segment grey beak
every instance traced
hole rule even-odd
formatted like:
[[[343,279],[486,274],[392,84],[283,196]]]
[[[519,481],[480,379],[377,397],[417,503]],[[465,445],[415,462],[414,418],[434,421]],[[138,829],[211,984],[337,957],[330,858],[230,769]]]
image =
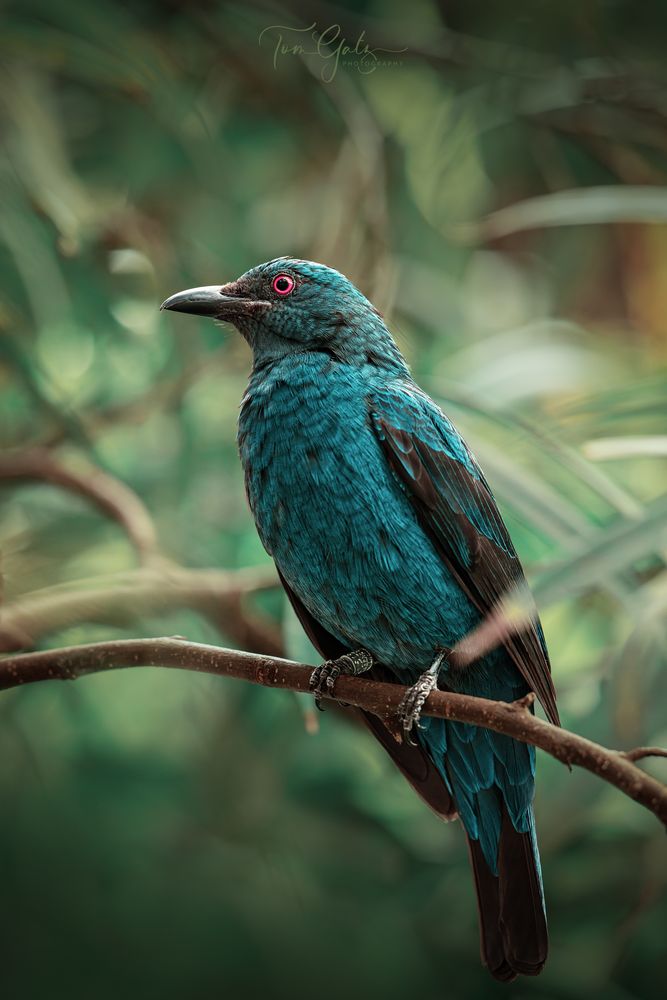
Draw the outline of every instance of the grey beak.
[[[220,286],[201,286],[176,293],[165,300],[160,307],[161,310],[170,310],[197,315],[222,318],[236,314],[252,301],[225,294]]]

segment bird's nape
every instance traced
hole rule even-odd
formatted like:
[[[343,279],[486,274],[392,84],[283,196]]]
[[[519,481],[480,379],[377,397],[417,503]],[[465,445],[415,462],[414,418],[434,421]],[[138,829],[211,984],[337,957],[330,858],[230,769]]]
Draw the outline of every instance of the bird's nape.
[[[161,308],[204,316],[232,323],[250,345],[256,363],[262,365],[286,356],[307,351],[324,353],[361,368],[370,358],[377,367],[390,368],[396,373],[410,375],[405,362],[379,312],[345,276],[329,267],[309,261],[282,257],[250,269],[232,282],[221,286],[205,286],[179,292],[165,300]]]

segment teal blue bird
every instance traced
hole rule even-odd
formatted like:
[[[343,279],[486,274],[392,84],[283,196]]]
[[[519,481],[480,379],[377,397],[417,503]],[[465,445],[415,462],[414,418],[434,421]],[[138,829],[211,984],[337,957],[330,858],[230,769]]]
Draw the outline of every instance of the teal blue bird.
[[[500,981],[541,972],[549,945],[533,811],[535,748],[480,727],[418,716],[427,695],[434,687],[509,702],[535,691],[552,723],[558,716],[547,651],[539,621],[504,636],[503,644],[465,667],[449,652],[524,581],[521,566],[489,486],[463,438],[430,397],[419,388],[379,312],[345,276],[322,264],[285,257],[257,266],[231,283],[178,292],[163,303],[163,308],[212,317],[235,325],[254,354],[252,371],[240,412],[238,441],[249,503],[263,544],[276,563],[283,586],[307,634],[326,660],[313,674],[313,691],[331,694],[340,672],[362,673],[411,686],[401,708],[402,740],[371,714],[365,722],[424,800],[445,820],[459,816],[467,836],[479,906],[482,960]]]

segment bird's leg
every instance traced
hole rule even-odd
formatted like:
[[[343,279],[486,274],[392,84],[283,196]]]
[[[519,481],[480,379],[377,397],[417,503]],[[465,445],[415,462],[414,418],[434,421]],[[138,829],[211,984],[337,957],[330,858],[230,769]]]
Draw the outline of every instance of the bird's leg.
[[[316,706],[321,709],[320,699],[323,695],[332,696],[336,681],[341,674],[356,675],[364,673],[372,667],[375,661],[372,655],[366,650],[361,648],[345,654],[334,660],[325,661],[313,670],[310,680],[310,689],[314,692]]]
[[[398,708],[398,718],[403,727],[404,739],[409,745],[417,745],[410,735],[415,725],[419,725],[421,710],[428,696],[437,686],[438,675],[443,662],[448,652],[442,649],[437,655],[430,667],[419,678],[415,684],[408,689]]]

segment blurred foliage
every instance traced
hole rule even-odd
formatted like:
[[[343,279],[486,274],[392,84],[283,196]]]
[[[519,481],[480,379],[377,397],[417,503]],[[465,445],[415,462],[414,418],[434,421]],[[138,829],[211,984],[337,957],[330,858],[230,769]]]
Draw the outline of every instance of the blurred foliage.
[[[322,260],[347,272],[385,312],[418,378],[461,426],[489,475],[539,598],[566,725],[613,747],[664,742],[667,515],[664,468],[667,329],[667,6],[657,3],[413,3],[331,3],[243,4],[23,0],[3,3],[0,60],[0,444],[6,450],[46,444],[66,463],[86,459],[131,487],[153,514],[165,558],[192,568],[268,565],[247,513],[235,447],[235,417],[248,369],[247,351],[235,335],[205,322],[157,313],[160,299],[182,287],[228,280],[259,261],[286,253]],[[541,978],[501,989],[479,966],[474,894],[460,831],[433,818],[365,734],[329,711],[315,736],[306,732],[301,702],[283,694],[174,671],[142,671],[9,692],[0,699],[0,862],[3,995],[9,998],[334,996],[572,998],[642,1000],[664,995],[665,838],[654,818],[593,777],[540,758],[537,809],[552,934],[551,960]],[[131,570],[137,559],[120,528],[75,496],[44,484],[3,486],[0,522],[6,606],[35,590]],[[378,68],[345,57],[328,83],[331,60],[285,52],[274,59],[275,25],[307,26],[339,24],[351,47],[363,29],[368,45],[406,52],[380,55]],[[153,613],[138,628],[78,623],[41,639],[42,647],[125,635],[181,633],[201,641],[230,641],[193,611]],[[284,627],[288,652],[311,657],[276,591],[256,599]]]

